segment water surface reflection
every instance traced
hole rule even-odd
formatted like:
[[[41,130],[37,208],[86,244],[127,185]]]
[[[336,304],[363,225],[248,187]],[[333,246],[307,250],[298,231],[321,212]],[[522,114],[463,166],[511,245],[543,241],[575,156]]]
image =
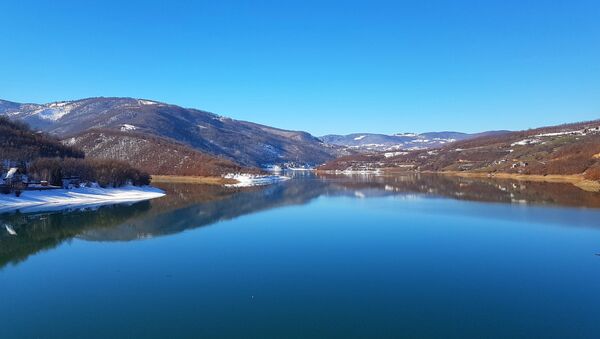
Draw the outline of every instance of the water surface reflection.
[[[158,185],[169,193],[163,198],[126,205],[103,206],[93,209],[58,211],[28,214],[14,213],[0,215],[0,268],[10,263],[16,264],[39,251],[51,249],[75,237],[91,241],[130,241],[177,233],[264,210],[286,206],[305,204],[321,196],[342,196],[360,199],[379,197],[414,198],[448,198],[483,202],[506,203],[523,205],[522,209],[513,209],[510,214],[489,216],[494,218],[529,220],[536,222],[559,223],[577,226],[595,227],[600,226],[574,209],[561,207],[600,208],[600,194],[584,191],[570,184],[478,179],[433,175],[356,176],[334,175],[316,175],[308,173],[296,173],[294,179],[277,185],[244,189],[225,188],[216,186],[189,184],[164,184]],[[470,207],[468,211],[443,211],[447,213],[461,213],[478,214],[477,210]],[[529,208],[530,204],[553,206],[542,211],[538,208]],[[13,236],[4,231],[5,226],[15,229],[17,235]],[[490,213],[483,210],[479,213]]]

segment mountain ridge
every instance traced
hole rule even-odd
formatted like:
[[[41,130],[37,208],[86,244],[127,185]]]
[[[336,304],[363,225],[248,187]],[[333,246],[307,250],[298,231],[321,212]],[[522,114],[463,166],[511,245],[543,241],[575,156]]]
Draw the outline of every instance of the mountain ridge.
[[[428,132],[422,133],[403,133],[391,134],[369,133],[354,133],[343,135],[331,134],[320,137],[324,142],[335,145],[347,147],[353,150],[360,152],[394,151],[403,150],[412,150],[436,148],[453,142],[475,138],[487,135],[494,135],[507,133],[510,131],[499,130],[477,133],[466,133],[451,131]]]
[[[497,173],[520,175],[580,175],[589,180],[600,180],[600,119],[545,127],[494,135],[486,135],[471,139],[461,140],[433,150],[417,150],[393,153],[380,153],[352,155],[338,158],[318,168],[327,171],[372,171],[385,168],[411,172],[431,171],[436,172],[462,172],[493,175]]]
[[[319,139],[304,131],[292,131],[229,118],[206,111],[159,102],[154,100],[116,97],[96,97],[69,101],[60,101],[43,104],[22,104],[6,101],[0,102],[0,115],[26,122],[33,127],[65,139],[92,129],[109,129],[119,131],[134,131],[171,139],[205,153],[226,158],[246,166],[264,167],[269,165],[290,163],[313,166],[321,164],[341,154],[341,149],[326,145]]]
[[[200,176],[220,176],[231,173],[258,173],[258,171],[251,168],[245,168],[232,161],[219,157],[207,154],[170,139],[138,132],[91,129],[63,140],[63,144],[75,146],[84,151],[87,156],[100,159],[112,159],[126,161],[135,167],[155,175]]]

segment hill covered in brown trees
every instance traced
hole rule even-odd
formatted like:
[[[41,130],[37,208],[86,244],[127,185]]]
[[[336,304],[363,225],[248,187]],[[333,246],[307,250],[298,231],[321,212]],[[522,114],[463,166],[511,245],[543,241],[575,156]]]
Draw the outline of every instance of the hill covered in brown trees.
[[[58,139],[47,134],[30,130],[26,124],[16,121],[12,121],[5,117],[0,117],[0,159],[16,162],[26,162],[41,157],[58,157],[62,158],[66,157],[79,158],[83,158],[84,154],[81,150],[61,143]]]
[[[319,170],[342,171],[366,171],[387,168],[409,171],[451,171],[485,173],[506,173],[530,175],[568,175],[583,174],[587,179],[600,180],[600,120],[554,126],[487,136],[456,142],[438,149],[400,152],[375,153],[342,157],[321,166]]]
[[[65,144],[77,147],[85,152],[86,156],[102,159],[113,159],[125,161],[134,166],[152,174],[159,175],[197,176],[220,176],[227,173],[248,172],[257,172],[259,170],[243,167],[229,160],[198,151],[188,146],[173,140],[133,131],[118,131],[102,129],[104,130],[90,130],[64,140]]]
[[[27,125],[21,122],[11,121],[4,117],[0,117],[0,178],[1,191],[5,193],[16,191],[20,192],[31,180],[38,181],[46,181],[51,185],[61,186],[63,177],[77,177],[86,182],[96,182],[102,186],[121,186],[128,183],[136,185],[148,185],[151,179],[147,173],[135,168],[123,161],[104,159],[84,158],[86,153],[77,147],[63,144],[57,139],[44,133],[31,130]],[[19,180],[11,180],[7,182],[6,175],[10,168],[17,168],[20,174],[27,175]]]
[[[225,158],[245,166],[263,167],[269,165],[282,165],[288,163],[313,166],[321,164],[336,157],[339,153],[338,147],[327,145],[321,140],[306,132],[286,130],[244,121],[236,120],[198,109],[187,108],[151,100],[113,97],[98,97],[71,101],[54,102],[43,104],[22,104],[0,100],[0,114],[25,122],[34,128],[51,134],[63,139],[94,129],[106,129],[116,131],[133,131],[173,140],[203,153]]]

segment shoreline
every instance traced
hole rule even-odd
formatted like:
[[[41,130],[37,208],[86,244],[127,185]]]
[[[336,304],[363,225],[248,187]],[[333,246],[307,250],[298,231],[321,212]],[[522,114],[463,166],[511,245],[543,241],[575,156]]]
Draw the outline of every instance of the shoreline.
[[[220,185],[235,184],[238,182],[232,179],[228,179],[221,177],[207,176],[209,177],[193,176],[167,175],[151,175],[151,182],[162,183],[184,183],[197,184],[216,185]]]
[[[421,173],[429,173],[461,177],[470,178],[499,179],[507,179],[521,181],[530,181],[556,183],[569,183],[583,190],[591,192],[600,192],[600,182],[586,179],[584,178],[583,174],[561,175],[541,175],[527,174],[505,173],[501,172],[497,173],[468,172],[443,171],[439,172],[430,171]]]
[[[70,207],[80,208],[110,204],[126,203],[130,203],[163,197],[166,193],[158,188],[150,186],[125,186],[117,188],[91,188],[85,187],[81,188],[25,191],[18,197],[13,194],[0,194],[0,213],[18,210],[24,212],[59,209]]]
[[[417,174],[421,173],[454,176],[458,177],[488,179],[501,179],[521,181],[529,181],[555,183],[564,183],[571,184],[585,191],[592,192],[600,192],[600,181],[589,180],[584,178],[583,174],[561,175],[545,175],[523,174],[499,172],[494,173],[480,172],[473,172],[465,171],[461,172],[455,171],[409,171],[396,168],[381,168],[380,172],[373,171],[368,173],[375,175],[389,175],[412,174]],[[366,172],[352,171],[318,170],[315,173],[332,174],[361,174]]]
[[[222,177],[217,177],[211,176],[207,177],[193,176],[181,176],[159,175],[152,175],[151,182],[158,183],[184,183],[195,184],[216,185],[226,187],[243,187],[262,186],[280,182],[290,179],[288,177],[277,175],[265,175],[243,174],[229,174]]]

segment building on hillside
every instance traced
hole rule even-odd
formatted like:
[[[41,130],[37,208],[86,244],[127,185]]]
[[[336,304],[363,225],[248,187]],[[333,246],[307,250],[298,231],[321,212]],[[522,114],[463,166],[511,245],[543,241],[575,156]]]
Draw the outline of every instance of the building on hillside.
[[[20,183],[18,184],[27,184],[28,180],[28,176],[24,174],[22,170],[16,167],[11,167],[6,173],[2,175],[3,182],[8,185]]]
[[[2,174],[0,182],[0,192],[6,194],[11,192],[15,192],[18,196],[21,191],[27,188],[28,182],[28,178],[22,171],[22,170],[16,167],[11,167],[7,172]]]
[[[528,163],[527,162],[519,161],[517,162],[512,164],[511,168],[527,167],[528,165]]]

